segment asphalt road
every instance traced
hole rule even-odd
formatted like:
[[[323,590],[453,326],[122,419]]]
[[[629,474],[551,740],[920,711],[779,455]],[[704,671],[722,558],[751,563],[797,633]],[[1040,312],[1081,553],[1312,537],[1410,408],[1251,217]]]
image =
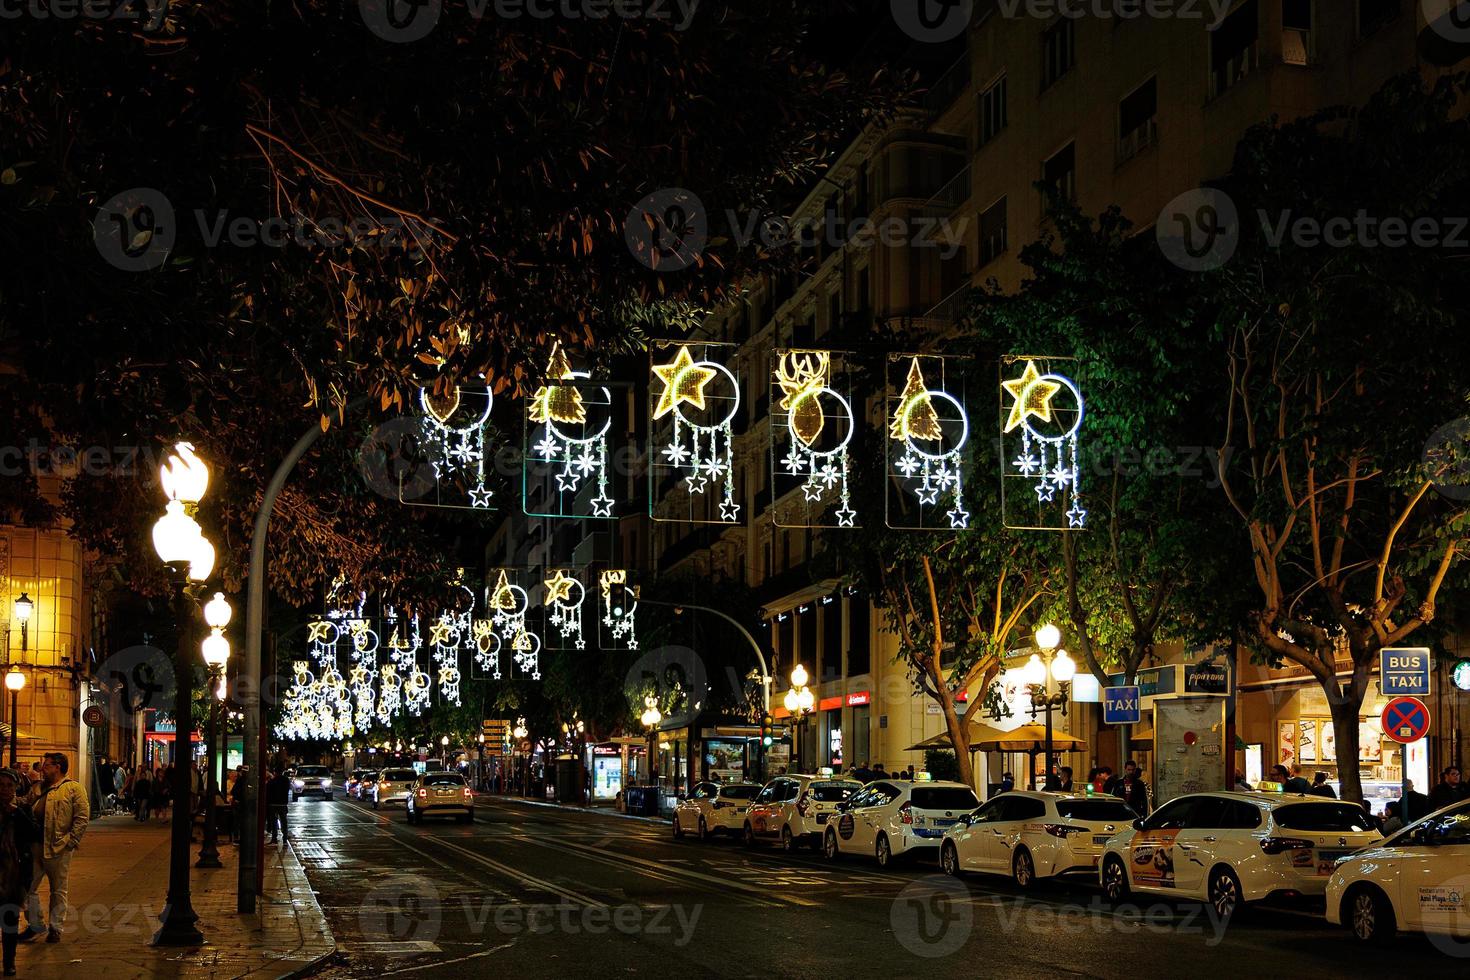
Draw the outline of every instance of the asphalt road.
[[[1253,909],[1223,930],[1197,904],[1142,901],[1112,909],[1086,884],[1044,886],[1034,895],[1020,895],[1003,878],[946,879],[932,863],[914,862],[887,873],[851,857],[830,865],[813,853],[787,858],[774,848],[747,851],[734,841],[673,842],[667,825],[602,813],[573,811],[481,797],[473,826],[446,820],[408,826],[401,811],[379,811],[339,798],[331,802],[304,799],[290,807],[290,833],[341,950],[317,975],[329,978],[434,975],[509,977],[711,976],[818,977],[1070,976],[1124,978],[1258,974],[1300,977],[1385,976],[1465,969],[1421,937],[1407,936],[1385,949],[1362,949],[1308,907]]]

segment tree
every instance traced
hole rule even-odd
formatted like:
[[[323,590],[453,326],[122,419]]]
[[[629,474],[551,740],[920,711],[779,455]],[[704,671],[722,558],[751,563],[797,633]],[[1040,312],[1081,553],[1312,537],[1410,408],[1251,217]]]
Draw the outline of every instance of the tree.
[[[1463,412],[1470,392],[1470,365],[1459,355],[1470,320],[1459,253],[1440,247],[1385,247],[1391,220],[1409,226],[1429,215],[1454,214],[1470,192],[1470,144],[1462,121],[1450,118],[1464,83],[1445,79],[1426,91],[1415,75],[1390,82],[1359,112],[1327,111],[1290,124],[1254,127],[1239,147],[1229,192],[1242,215],[1257,214],[1261,227],[1245,220],[1237,257],[1217,273],[1218,321],[1229,347],[1224,381],[1229,400],[1217,458],[1219,478],[1257,591],[1250,627],[1265,659],[1303,666],[1326,692],[1335,729],[1343,797],[1360,801],[1359,717],[1383,648],[1432,637],[1442,625],[1441,609],[1462,593],[1450,573],[1463,553],[1470,523],[1463,484],[1439,484],[1445,459],[1426,451],[1439,424]],[[1335,220],[1353,231],[1333,246],[1301,236],[1301,221]],[[1449,445],[1451,463],[1466,458],[1462,431]],[[1296,233],[1278,233],[1294,221]]]

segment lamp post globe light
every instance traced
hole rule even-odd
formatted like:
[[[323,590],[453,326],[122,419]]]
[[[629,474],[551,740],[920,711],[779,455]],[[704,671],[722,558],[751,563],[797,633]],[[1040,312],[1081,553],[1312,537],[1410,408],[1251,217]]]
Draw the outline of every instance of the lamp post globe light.
[[[28,624],[34,609],[34,604],[26,592],[22,592],[14,602],[14,617],[19,622],[21,630],[21,648],[23,657],[28,649]]]
[[[10,767],[13,769],[17,767],[18,694],[25,687],[26,677],[18,665],[13,664],[5,677],[5,685],[10,694]]]
[[[658,727],[662,719],[662,714],[653,695],[649,695],[644,698],[645,709],[640,717],[640,722],[648,729],[648,764],[651,786],[658,786],[658,777],[655,764],[657,747]]]
[[[1049,623],[1039,627],[1034,636],[1035,644],[1040,652],[1032,655],[1022,670],[1022,680],[1027,685],[1031,701],[1030,714],[1033,723],[1042,712],[1045,717],[1045,731],[1043,788],[1054,791],[1060,785],[1053,771],[1053,712],[1059,709],[1062,717],[1066,717],[1071,685],[1076,673],[1076,664],[1065,650],[1059,649],[1062,637],[1058,627]],[[1051,681],[1056,681],[1057,691],[1051,691]],[[1033,772],[1031,786],[1035,788]]]
[[[222,592],[216,592],[214,596],[203,608],[204,621],[211,627],[211,633],[201,642],[201,654],[206,665],[214,697],[209,701],[206,741],[205,819],[203,841],[196,867],[207,868],[221,868],[218,849],[215,797],[218,791],[218,722],[219,706],[225,695],[225,670],[231,654],[230,643],[222,632],[232,619],[233,609]]]
[[[790,674],[791,685],[783,700],[784,705],[795,722],[794,732],[795,740],[793,755],[793,765],[799,773],[803,761],[802,752],[802,733],[807,717],[815,710],[815,695],[807,685],[810,678],[805,666],[797,662]]]
[[[152,543],[161,561],[168,567],[174,588],[175,620],[178,632],[175,660],[175,685],[173,758],[176,775],[171,797],[178,802],[190,800],[190,747],[193,662],[192,657],[192,619],[200,586],[214,568],[215,552],[194,517],[209,483],[208,467],[195,455],[191,444],[180,442],[160,469],[160,481],[167,500],[164,513],[152,528]],[[172,819],[168,892],[159,927],[151,942],[160,946],[198,946],[204,941],[191,900],[189,873],[189,846],[191,835],[191,807],[174,805]],[[218,644],[211,646],[211,655],[218,655]]]

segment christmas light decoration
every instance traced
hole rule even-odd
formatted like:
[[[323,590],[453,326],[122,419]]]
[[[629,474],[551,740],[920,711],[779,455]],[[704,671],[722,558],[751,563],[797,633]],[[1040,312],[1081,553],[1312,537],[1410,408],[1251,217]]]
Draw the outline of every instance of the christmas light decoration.
[[[772,516],[779,527],[856,526],[856,512],[852,509],[849,484],[851,443],[857,426],[851,400],[833,388],[835,352],[812,350],[776,350],[772,378],[772,403],[777,408],[770,413],[772,484],[777,505]],[[800,501],[786,501],[787,494],[799,487]]]
[[[399,488],[399,501],[406,504],[482,510],[490,507],[493,491],[485,483],[486,430],[494,399],[492,390],[486,385],[473,388],[453,388],[440,394],[427,387],[420,390],[421,415],[419,442],[433,469],[438,496],[436,504],[428,504],[421,500],[405,498],[402,481]],[[447,502],[457,497],[469,503]],[[454,494],[446,494],[445,487],[454,488]]]
[[[741,408],[741,388],[739,380],[727,367],[710,357],[716,353],[729,353],[731,344],[688,344],[664,341],[655,343],[655,348],[676,347],[675,356],[666,364],[650,364],[653,377],[651,418],[654,423],[667,418],[667,423],[652,426],[649,457],[652,474],[650,482],[650,509],[655,520],[677,519],[697,523],[737,523],[741,507],[735,496],[734,435],[733,423]],[[656,503],[664,484],[675,477],[681,478],[688,510],[677,518],[664,515]],[[712,483],[717,493],[707,493]]]
[[[599,574],[599,589],[601,613],[600,620],[603,627],[602,648],[612,650],[623,649],[638,650],[638,639],[636,627],[636,612],[639,600],[639,587],[628,584],[628,571],[619,569],[606,569]]]
[[[587,592],[580,579],[563,569],[558,569],[549,577],[544,579],[544,606],[547,611],[548,642],[554,638],[560,641],[564,650],[569,645],[578,650],[585,649],[586,644],[583,632],[583,607]]]
[[[964,506],[963,460],[968,451],[969,425],[956,359],[938,355],[890,354],[889,369],[902,364],[906,379],[900,393],[895,397],[890,383],[888,441],[889,476],[888,523],[889,527],[922,529],[931,527],[968,528],[970,515]],[[894,507],[893,488],[899,488],[911,492],[917,504]]]
[[[611,452],[612,398],[608,388],[582,384],[592,377],[586,372],[573,370],[564,349],[555,345],[547,372],[548,383],[539,388],[527,404],[522,488],[523,510],[530,516],[613,519],[614,500],[609,492],[608,460]],[[585,482],[596,487],[596,494],[589,499],[582,493]],[[539,486],[543,492],[532,493]]]
[[[500,569],[488,603],[492,613],[490,623],[501,639],[509,644],[512,661],[522,673],[534,679],[540,679],[539,660],[542,644],[540,636],[527,627],[527,615],[530,605],[529,595],[525,589],[511,581],[512,570]],[[476,649],[484,649],[479,643]]]
[[[1086,410],[1079,386],[1067,376],[1053,371],[1047,358],[1008,356],[1001,363],[1002,513],[1006,528],[1040,530],[1068,530],[1085,528],[1087,513],[1082,501],[1077,441]],[[1018,483],[1028,487],[1029,493],[1016,493],[1011,488]],[[1019,377],[1006,378],[1023,361]]]

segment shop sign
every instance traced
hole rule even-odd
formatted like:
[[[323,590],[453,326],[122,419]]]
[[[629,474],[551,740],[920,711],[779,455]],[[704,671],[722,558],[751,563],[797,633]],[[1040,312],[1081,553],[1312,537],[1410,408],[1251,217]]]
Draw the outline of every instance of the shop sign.
[[[840,709],[843,705],[845,699],[841,696],[836,696],[821,699],[818,703],[818,709],[824,711]]]
[[[1177,673],[1175,664],[1159,667],[1142,669],[1136,672],[1134,684],[1138,687],[1140,698],[1152,698],[1157,696],[1176,693]],[[1126,675],[1120,673],[1109,675],[1109,687],[1115,687],[1126,685]]]
[[[846,695],[846,705],[850,707],[855,706],[867,705],[871,703],[870,691],[861,691]]]
[[[1188,664],[1184,666],[1185,693],[1227,696],[1231,693],[1231,679],[1229,665],[1223,662],[1212,663]]]

